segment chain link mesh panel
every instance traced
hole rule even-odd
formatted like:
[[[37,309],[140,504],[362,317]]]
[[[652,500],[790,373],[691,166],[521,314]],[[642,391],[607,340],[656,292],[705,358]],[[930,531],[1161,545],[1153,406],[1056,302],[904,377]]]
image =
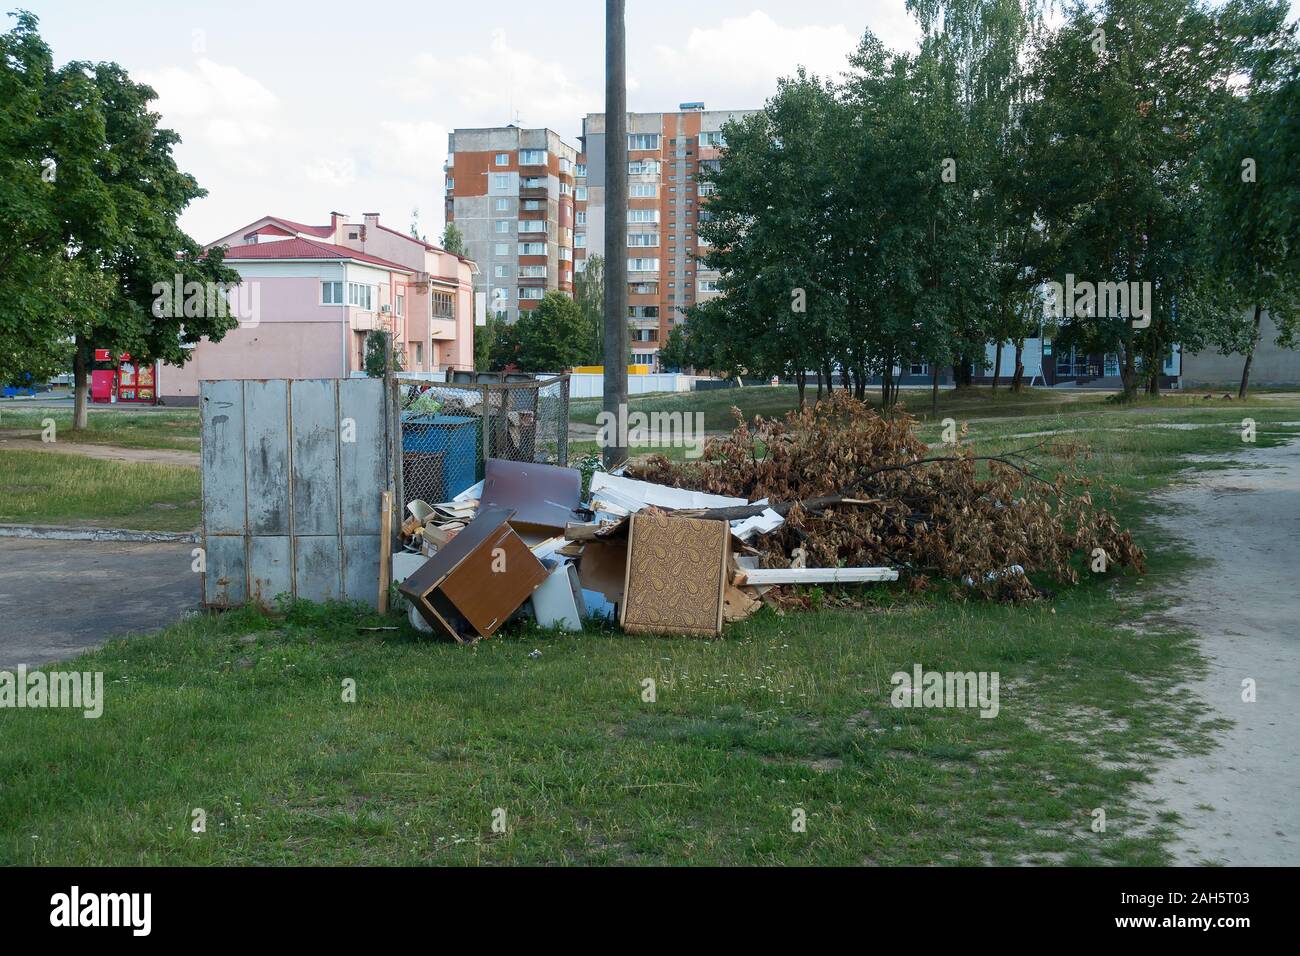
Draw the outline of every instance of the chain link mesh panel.
[[[417,499],[432,504],[446,502],[484,478],[486,458],[568,465],[569,382],[567,375],[542,379],[506,375],[503,381],[440,383],[398,376],[397,382],[400,407],[402,485],[404,499],[402,507]]]

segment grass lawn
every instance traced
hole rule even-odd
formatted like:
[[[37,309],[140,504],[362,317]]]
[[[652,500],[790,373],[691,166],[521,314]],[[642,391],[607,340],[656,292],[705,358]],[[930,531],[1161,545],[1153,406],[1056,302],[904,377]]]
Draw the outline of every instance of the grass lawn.
[[[168,465],[97,460],[77,455],[15,450],[0,451],[0,523],[43,524],[110,527],[149,531],[192,531],[200,522],[200,475],[198,469]]]
[[[1040,452],[1046,464],[1069,443],[1090,446],[1084,467],[1119,484],[1115,504],[1151,557],[1151,574],[1092,576],[1041,605],[1015,608],[964,602],[942,592],[915,598],[887,587],[870,589],[870,610],[841,610],[824,594],[820,610],[780,616],[765,610],[714,641],[626,636],[606,629],[564,636],[522,627],[468,649],[432,642],[409,632],[359,632],[380,619],[351,609],[300,605],[277,617],[241,612],[187,620],[159,635],[118,642],[78,659],[76,669],[105,672],[106,703],[98,721],[67,711],[7,710],[0,718],[0,864],[635,863],[866,864],[989,863],[1160,864],[1178,819],[1146,815],[1131,802],[1131,787],[1162,754],[1204,746],[1214,724],[1177,685],[1204,666],[1187,634],[1133,622],[1162,604],[1165,581],[1195,566],[1142,523],[1151,491],[1178,477],[1181,454],[1240,451],[1237,409],[1159,414],[1107,411]],[[972,710],[892,708],[890,675],[918,663],[926,669],[999,672],[1000,712],[989,720]],[[1010,436],[1052,427],[1058,416],[982,424],[971,431],[982,451],[1033,443]],[[1300,415],[1300,403],[1256,411],[1260,446],[1282,441]],[[1182,420],[1201,415],[1217,427],[1186,429],[1121,427]],[[1107,811],[1106,833],[1092,833],[1093,809]],[[207,832],[190,832],[193,810],[206,811]],[[657,701],[642,701],[644,679],[656,680]],[[806,833],[791,830],[794,811],[806,812]],[[356,703],[341,700],[347,679],[356,681]],[[498,808],[505,811],[505,833],[491,828]]]
[[[901,391],[901,401],[911,414],[922,421],[948,417],[967,419],[1083,414],[1088,415],[1117,407],[1108,401],[1109,393],[1083,389],[1032,388],[1020,393],[1011,393],[1004,385],[996,392],[985,386],[956,390],[940,390],[938,416],[932,416],[930,390],[908,388]],[[730,407],[737,406],[748,421],[756,415],[775,417],[795,409],[798,391],[790,386],[754,387],[687,393],[659,393],[629,398],[629,412],[662,412],[703,413],[707,431],[729,431],[735,426]],[[1223,400],[1223,389],[1179,393],[1167,392],[1158,399],[1140,398],[1126,407],[1130,411],[1162,413],[1185,408],[1228,407],[1271,408],[1295,398],[1284,390],[1257,390],[1243,402]],[[570,419],[575,423],[594,426],[602,406],[601,399],[573,400]],[[879,390],[867,390],[867,403],[880,408]],[[815,389],[808,389],[807,399],[815,400]],[[1206,393],[1215,396],[1207,401]]]
[[[58,441],[63,441],[149,449],[199,450],[199,421],[197,409],[177,409],[149,412],[91,411],[88,417],[88,428],[81,430],[72,430],[72,411],[67,409],[14,409],[4,408],[0,413],[0,429],[18,429],[40,432],[44,419],[51,418],[55,421]]]

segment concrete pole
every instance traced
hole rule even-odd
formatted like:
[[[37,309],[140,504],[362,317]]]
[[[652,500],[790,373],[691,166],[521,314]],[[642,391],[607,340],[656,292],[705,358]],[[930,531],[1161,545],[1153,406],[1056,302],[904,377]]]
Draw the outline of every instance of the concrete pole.
[[[625,0],[606,0],[605,202],[606,206],[604,282],[604,407],[606,422],[625,422],[628,391],[627,376],[627,211],[628,203],[627,118],[625,68],[626,58]],[[624,434],[616,433],[612,444],[603,449],[603,461],[608,468],[623,463],[627,457]]]

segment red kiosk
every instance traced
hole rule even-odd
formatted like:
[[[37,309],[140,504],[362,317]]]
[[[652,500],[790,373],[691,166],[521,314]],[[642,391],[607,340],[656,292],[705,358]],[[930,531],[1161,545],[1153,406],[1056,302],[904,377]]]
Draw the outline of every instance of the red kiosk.
[[[104,404],[119,402],[137,404],[157,404],[157,364],[136,364],[128,352],[115,359],[109,349],[96,349],[91,372],[91,402]]]

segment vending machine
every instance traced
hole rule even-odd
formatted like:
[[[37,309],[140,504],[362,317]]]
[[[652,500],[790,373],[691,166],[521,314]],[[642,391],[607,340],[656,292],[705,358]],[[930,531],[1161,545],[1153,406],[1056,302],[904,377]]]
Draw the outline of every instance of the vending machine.
[[[157,363],[136,363],[128,352],[114,359],[110,350],[97,348],[91,373],[91,400],[96,403],[156,404],[157,392],[156,387]]]

